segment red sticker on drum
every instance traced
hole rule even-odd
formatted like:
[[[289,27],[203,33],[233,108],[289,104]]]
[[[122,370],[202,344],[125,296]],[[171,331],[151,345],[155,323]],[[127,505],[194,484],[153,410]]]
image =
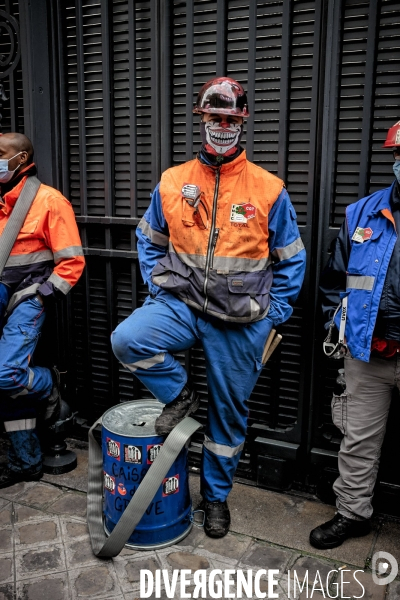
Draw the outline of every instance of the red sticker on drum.
[[[104,471],[104,486],[110,493],[115,494],[116,483],[115,482],[115,478]]]
[[[122,483],[119,483],[118,486],[118,493],[123,496],[127,494],[127,491],[125,487]]]
[[[161,450],[163,444],[157,444],[153,445],[148,445],[147,448],[147,464],[152,464],[158,455]]]
[[[119,461],[120,459],[120,442],[118,442],[107,437],[106,440],[107,454],[111,457]]]
[[[179,474],[176,475],[168,478],[163,479],[162,490],[162,496],[164,497],[172,495],[178,493],[179,489]]]

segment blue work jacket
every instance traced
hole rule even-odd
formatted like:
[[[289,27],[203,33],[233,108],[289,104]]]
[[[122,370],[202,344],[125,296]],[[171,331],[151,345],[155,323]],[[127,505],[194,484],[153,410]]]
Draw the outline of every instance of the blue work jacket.
[[[390,205],[390,200],[395,182],[390,187],[376,192],[347,207],[346,216],[350,247],[349,261],[347,266],[346,291],[339,294],[341,299],[347,296],[347,316],[345,334],[350,353],[355,358],[365,362],[369,362],[372,338],[376,322],[383,289],[388,268],[397,237],[395,223]],[[364,230],[369,228],[372,232],[368,231],[365,241],[358,241],[353,238],[358,227]],[[340,328],[341,311],[337,312],[335,319],[336,326]]]

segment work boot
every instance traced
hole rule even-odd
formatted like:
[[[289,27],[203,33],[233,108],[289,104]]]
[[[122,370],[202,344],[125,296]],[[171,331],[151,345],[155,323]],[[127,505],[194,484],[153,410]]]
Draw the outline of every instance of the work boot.
[[[331,549],[339,546],[347,539],[353,537],[361,537],[366,535],[371,531],[370,520],[357,520],[348,518],[338,512],[334,518],[311,531],[310,536],[310,544],[316,548],[321,549]]]
[[[204,524],[204,530],[207,536],[214,538],[222,538],[229,532],[230,524],[230,512],[226,501],[220,502],[221,501],[210,502],[203,500],[199,508],[204,511],[205,515]]]
[[[165,405],[163,411],[155,421],[155,431],[157,435],[168,435],[176,425],[186,417],[195,412],[199,407],[199,398],[197,393],[192,388],[187,385],[185,385],[178,397],[171,402]]]
[[[5,467],[0,471],[0,489],[9,487],[21,482],[38,481],[42,478],[43,472],[41,468],[35,471],[30,469],[22,471],[14,471],[7,466],[3,466]]]
[[[57,420],[60,414],[61,405],[60,384],[60,373],[56,367],[50,369],[53,382],[52,390],[50,395],[47,399],[47,402],[44,414],[44,424],[47,426],[54,424]]]

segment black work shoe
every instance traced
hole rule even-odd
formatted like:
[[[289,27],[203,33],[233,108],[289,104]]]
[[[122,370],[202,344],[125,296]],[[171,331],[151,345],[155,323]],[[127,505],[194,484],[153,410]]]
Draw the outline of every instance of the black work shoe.
[[[0,489],[9,487],[21,482],[38,481],[42,478],[44,472],[40,469],[39,471],[33,472],[31,470],[21,471],[15,471],[11,470],[7,465],[0,472]]]
[[[230,524],[230,512],[226,501],[220,502],[221,501],[210,502],[203,500],[199,508],[204,511],[205,515],[204,522],[204,530],[207,536],[214,538],[222,538],[229,532]]]
[[[338,513],[334,517],[334,518],[311,531],[310,536],[310,544],[314,547],[320,549],[331,549],[339,546],[347,539],[353,537],[361,537],[366,535],[371,531],[370,520],[364,520],[360,521],[348,518]]]
[[[178,397],[164,407],[163,411],[155,421],[155,431],[157,435],[168,435],[176,425],[186,417],[195,412],[199,407],[199,398],[196,392],[188,386],[186,385],[182,390]]]
[[[60,383],[60,373],[56,367],[50,369],[53,381],[53,385],[51,393],[47,400],[47,403],[44,414],[44,422],[46,426],[54,424],[57,420],[60,414],[61,406]]]

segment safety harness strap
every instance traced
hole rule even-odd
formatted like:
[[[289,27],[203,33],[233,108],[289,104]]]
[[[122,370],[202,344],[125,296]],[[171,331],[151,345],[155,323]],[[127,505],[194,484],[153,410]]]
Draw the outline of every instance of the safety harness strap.
[[[16,203],[6,224],[0,239],[0,277],[3,272],[6,263],[29,210],[37,193],[41,183],[35,176],[30,176],[26,181]]]
[[[141,519],[179,453],[191,436],[202,425],[188,416],[176,426],[168,436],[160,451],[112,532],[107,539],[104,531],[102,513],[103,477],[103,459],[101,449],[94,437],[93,432],[94,428],[101,423],[101,418],[95,422],[89,432],[89,458],[87,508],[87,520],[93,553],[99,557],[114,557],[119,554]]]

